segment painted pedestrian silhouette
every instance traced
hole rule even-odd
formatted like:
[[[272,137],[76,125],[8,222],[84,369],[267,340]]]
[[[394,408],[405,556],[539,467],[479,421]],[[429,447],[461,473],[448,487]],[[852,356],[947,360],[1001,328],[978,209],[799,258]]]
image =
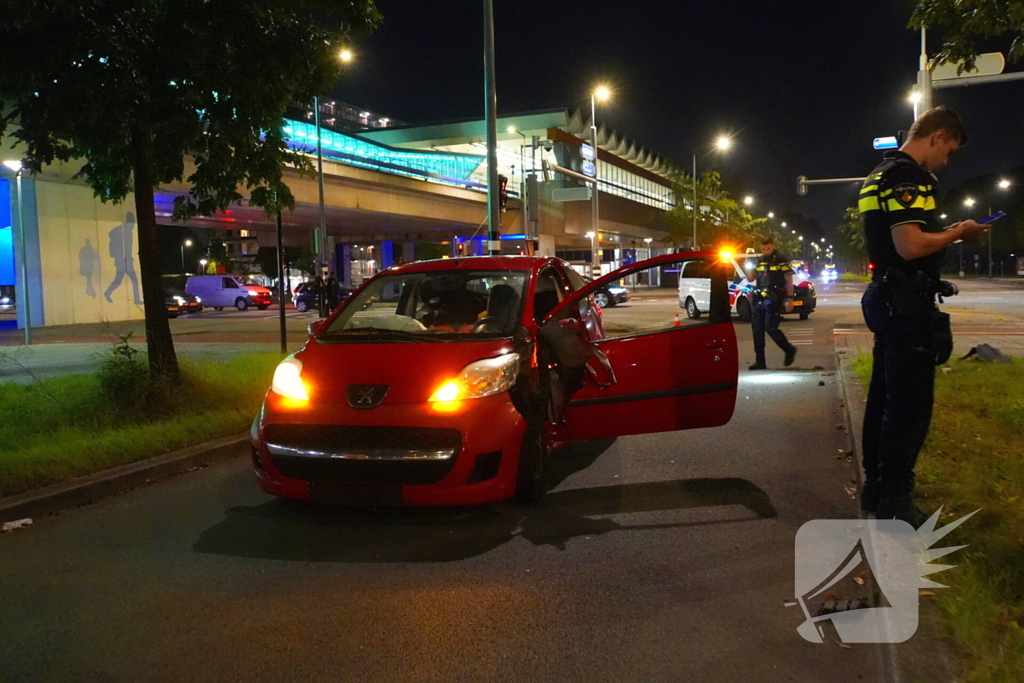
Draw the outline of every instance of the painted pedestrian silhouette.
[[[99,255],[91,243],[91,239],[86,239],[85,244],[79,251],[80,274],[86,278],[86,294],[91,297],[95,298],[97,294],[93,282],[93,277],[98,275],[97,270],[97,266],[99,262]]]
[[[109,231],[109,254],[113,258],[116,270],[114,278],[105,293],[105,299],[112,304],[111,294],[119,288],[126,274],[133,285],[133,299],[135,304],[142,306],[143,302],[140,295],[138,279],[135,272],[133,244],[135,225],[134,213],[126,212],[124,223]]]

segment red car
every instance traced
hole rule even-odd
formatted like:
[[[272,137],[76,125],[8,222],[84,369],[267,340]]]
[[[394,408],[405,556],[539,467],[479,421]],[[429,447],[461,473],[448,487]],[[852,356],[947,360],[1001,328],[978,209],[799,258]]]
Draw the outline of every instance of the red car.
[[[472,505],[512,498],[532,502],[547,492],[548,460],[570,441],[717,426],[729,422],[735,405],[738,371],[736,340],[729,312],[728,281],[733,269],[711,253],[662,256],[623,268],[587,285],[560,259],[528,256],[477,257],[419,262],[392,268],[367,281],[328,320],[312,323],[306,346],[281,363],[251,432],[253,465],[262,490],[286,498],[354,505]],[[591,295],[594,290],[633,272],[697,258],[715,262],[711,311],[705,323],[605,339],[602,315]]]

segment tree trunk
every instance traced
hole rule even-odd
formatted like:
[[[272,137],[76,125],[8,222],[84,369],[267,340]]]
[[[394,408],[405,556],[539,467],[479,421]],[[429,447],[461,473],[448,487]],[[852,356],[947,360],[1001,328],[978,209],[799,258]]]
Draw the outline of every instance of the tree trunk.
[[[150,372],[154,377],[163,376],[174,382],[179,380],[179,370],[165,304],[165,293],[162,276],[162,261],[159,249],[159,241],[154,202],[154,183],[150,160],[149,132],[137,127],[133,132],[132,140],[134,160],[133,177],[138,229],[139,256],[144,303],[145,325]]]

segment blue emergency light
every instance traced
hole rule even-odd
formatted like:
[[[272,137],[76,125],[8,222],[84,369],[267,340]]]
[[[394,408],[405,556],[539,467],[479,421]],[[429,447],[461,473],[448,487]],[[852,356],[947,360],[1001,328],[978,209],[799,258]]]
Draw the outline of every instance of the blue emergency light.
[[[887,137],[875,138],[873,141],[873,146],[875,150],[880,150],[895,149],[899,147],[898,139],[894,136]]]

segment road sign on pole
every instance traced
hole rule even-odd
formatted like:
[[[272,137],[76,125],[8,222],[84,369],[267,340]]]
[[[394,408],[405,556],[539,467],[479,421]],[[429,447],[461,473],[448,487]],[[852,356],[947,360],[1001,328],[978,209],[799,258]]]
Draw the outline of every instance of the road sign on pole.
[[[939,81],[982,76],[987,76],[1001,74],[1005,68],[1006,62],[1004,55],[999,52],[979,54],[973,69],[960,71],[963,62],[952,62],[936,66],[932,71],[932,81]]]
[[[873,148],[876,150],[880,150],[895,149],[899,147],[899,142],[895,136],[885,137],[875,138],[873,142]]]

